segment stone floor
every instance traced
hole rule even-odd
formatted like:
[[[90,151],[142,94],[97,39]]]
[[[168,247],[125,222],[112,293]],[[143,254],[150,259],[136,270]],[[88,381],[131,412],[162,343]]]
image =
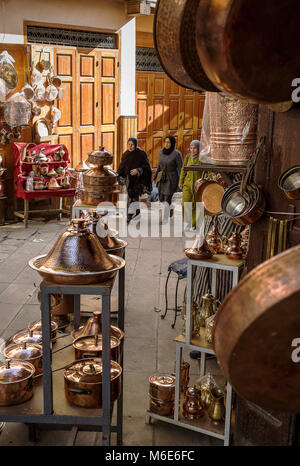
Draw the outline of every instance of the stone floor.
[[[165,320],[161,320],[161,310],[164,305],[164,287],[169,263],[184,256],[185,239],[181,237],[169,237],[141,238],[127,238],[128,244],[126,251],[126,293],[124,367],[124,445],[130,446],[149,445],[157,446],[161,445],[170,446],[223,445],[220,440],[162,422],[154,421],[149,425],[145,423],[145,415],[148,405],[148,377],[157,372],[169,373],[174,371],[175,357],[175,344],[172,339],[181,333],[183,321],[179,316],[175,329],[170,328],[174,316],[173,312],[169,312]],[[30,258],[48,252],[60,233],[64,231],[68,222],[53,220],[46,222],[41,220],[29,221],[29,229],[24,229],[21,223],[0,227],[0,337],[5,339],[31,322],[40,318],[40,310],[37,299],[37,294],[40,278],[27,264]],[[0,437],[0,445],[66,445],[71,434],[67,431],[40,431],[38,443],[29,442],[27,425],[16,423],[6,423]],[[92,445],[101,444],[101,433],[79,432],[76,441],[76,445]],[[197,379],[198,369],[197,363],[190,359],[188,351],[183,357],[191,364],[191,384]],[[219,373],[215,360],[209,360],[207,369],[214,373]],[[170,297],[174,299],[175,285],[176,281],[174,277],[170,281]],[[175,213],[175,222],[180,221],[181,209],[177,202]],[[179,302],[181,303],[185,284],[181,281]],[[112,434],[112,445],[116,444],[115,434]]]

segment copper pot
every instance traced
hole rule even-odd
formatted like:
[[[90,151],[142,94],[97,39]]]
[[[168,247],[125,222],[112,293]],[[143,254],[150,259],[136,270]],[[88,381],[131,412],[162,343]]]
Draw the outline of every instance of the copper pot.
[[[219,89],[251,102],[260,103],[276,103],[291,100],[291,84],[295,77],[300,76],[300,64],[298,58],[298,40],[299,26],[300,4],[297,0],[281,2],[252,0],[200,0],[198,12],[194,12],[197,26],[197,47],[199,58],[208,77]]]
[[[162,66],[164,70],[171,79],[181,86],[198,91],[208,90],[218,92],[218,90],[207,77],[198,56],[196,46],[196,13],[200,0],[182,0],[175,2],[168,0],[159,0],[157,3],[154,22],[154,36],[155,46]]]
[[[121,258],[106,253],[100,243],[97,237],[86,228],[84,219],[73,219],[70,225],[64,233],[60,236],[48,255],[37,257],[29,261],[29,265],[43,277],[54,283],[65,284],[85,284],[98,283],[106,281],[113,277],[117,271],[125,266],[125,261]]]
[[[34,366],[30,363],[25,361],[12,361],[8,360],[5,362],[0,362],[0,406],[9,406],[21,404],[31,399],[33,395],[33,377],[35,370]]]
[[[174,412],[174,400],[172,401],[161,401],[160,399],[156,399],[155,397],[150,396],[149,399],[149,411],[159,415],[162,416],[173,416]]]
[[[108,193],[106,192],[99,192],[96,190],[92,192],[85,191],[87,190],[85,189],[81,189],[80,194],[80,198],[83,204],[86,205],[90,205],[97,206],[99,203],[104,202],[110,202],[114,204],[116,204],[118,200],[118,197],[120,193],[120,189],[116,189],[113,191]]]
[[[149,391],[149,395],[154,398],[163,402],[167,402],[174,401],[175,397],[175,377],[171,375],[167,374],[160,374],[158,375],[154,375],[149,378],[149,384],[150,382]]]
[[[42,343],[42,335],[41,331],[27,329],[22,331],[21,331],[12,336],[12,340],[13,344],[17,344],[31,343],[41,345]]]
[[[81,326],[78,330],[74,330],[71,335],[74,340],[84,337],[89,336],[102,335],[102,324],[101,313],[95,310],[92,317],[88,319],[88,320],[85,326]],[[110,326],[110,335],[118,339],[123,343],[124,337],[124,332],[116,326]]]
[[[225,191],[224,187],[221,183],[221,180],[218,181],[214,180],[202,179],[197,181],[195,186],[196,192],[196,202],[203,202],[204,206],[205,214],[212,216],[216,216],[222,212],[221,202]]]
[[[263,263],[249,273],[226,297],[216,315],[215,324],[213,332],[213,346],[223,374],[240,396],[266,410],[273,410],[281,412],[299,412],[300,408],[299,390],[300,382],[300,372],[296,370],[299,345],[296,339],[300,334],[299,310],[300,296],[299,276],[300,272],[300,247],[299,245],[282,253]]]
[[[109,254],[113,254],[119,257],[123,257],[125,248],[128,244],[126,241],[122,240],[111,234],[109,227],[105,223],[101,222],[101,217],[95,209],[90,209],[87,216],[85,217],[88,228],[97,236],[100,242],[103,247]]]
[[[102,358],[103,340],[102,335],[97,334],[94,336],[86,336],[79,338],[74,341],[73,346],[75,350],[75,359],[78,360],[91,358],[96,357]],[[115,361],[120,363],[120,341],[116,337],[110,336],[110,350],[111,348],[110,356],[111,360]]]
[[[74,362],[68,366],[64,372],[65,395],[68,401],[73,404],[80,407],[93,409],[102,408],[102,374],[103,372],[102,359],[98,358],[93,358]],[[114,361],[111,361],[111,404],[118,399],[121,393],[121,379],[122,369],[120,365]]]
[[[280,177],[278,183],[280,189],[284,192],[285,196],[289,199],[296,200],[300,200],[300,165],[295,165],[284,172]]]
[[[31,330],[41,332],[42,330],[42,325],[41,320],[37,321],[36,321],[30,324],[28,328]],[[52,321],[51,322],[51,340],[55,340],[57,334],[57,330],[58,326],[56,322]]]
[[[34,366],[35,370],[35,375],[39,375],[42,374],[42,346],[37,344],[29,343],[23,343],[21,344],[16,344],[10,345],[4,350],[4,354],[6,358],[18,361],[25,361],[30,362]]]

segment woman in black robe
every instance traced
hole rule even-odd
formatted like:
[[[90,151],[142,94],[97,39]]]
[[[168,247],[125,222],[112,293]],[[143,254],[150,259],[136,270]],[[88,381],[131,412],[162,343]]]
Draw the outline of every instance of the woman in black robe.
[[[134,202],[138,202],[140,195],[146,192],[151,193],[152,185],[152,171],[146,153],[138,147],[138,140],[135,138],[129,138],[127,145],[128,149],[122,156],[121,162],[117,171],[119,176],[124,178],[128,196],[128,212],[131,204]],[[127,217],[128,222],[134,217],[134,213],[128,213]],[[136,209],[135,216],[140,215],[140,209]]]

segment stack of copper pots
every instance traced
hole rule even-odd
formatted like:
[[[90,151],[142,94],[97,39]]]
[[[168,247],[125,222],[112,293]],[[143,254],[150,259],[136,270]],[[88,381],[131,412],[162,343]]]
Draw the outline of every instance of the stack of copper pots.
[[[98,149],[90,153],[87,161],[95,167],[83,173],[83,179],[84,187],[81,191],[80,197],[83,203],[89,205],[97,205],[101,202],[109,201],[108,202],[116,203],[120,192],[117,178],[118,176],[116,172],[107,166],[112,164],[114,156],[110,153],[105,151],[103,146]]]
[[[150,384],[149,389],[150,403],[149,410],[152,412],[162,416],[172,416],[174,413],[175,387],[175,377],[171,375],[167,374],[162,374],[158,375],[154,375],[149,378],[149,382]]]

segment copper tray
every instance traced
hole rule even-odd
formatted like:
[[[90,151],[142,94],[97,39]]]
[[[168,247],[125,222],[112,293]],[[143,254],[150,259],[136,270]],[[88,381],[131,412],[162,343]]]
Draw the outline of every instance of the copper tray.
[[[201,0],[178,0],[175,2],[168,0],[159,0],[157,3],[154,24],[154,40],[156,49],[162,66],[167,75],[174,81],[181,86],[198,91],[206,90],[213,92],[218,92],[218,90],[207,77],[203,69],[197,53],[196,44],[196,13],[198,5]]]
[[[298,354],[297,349],[298,344],[294,340],[300,336],[300,321],[299,317],[300,297],[300,246],[296,246],[262,264],[247,275],[227,296],[217,312],[213,332],[213,345],[223,374],[240,396],[268,410],[277,410],[283,412],[300,412],[299,388],[300,384],[300,372],[297,368],[297,360],[293,361],[293,352]]]
[[[224,187],[219,183],[215,181],[211,180],[203,180],[199,186],[196,195],[196,202],[203,202],[205,211],[206,214],[210,216],[216,216],[222,212],[221,202],[225,191]]]
[[[57,272],[49,268],[43,268],[43,259],[47,257],[47,255],[44,255],[33,258],[29,262],[30,267],[37,271],[43,278],[51,282],[60,284],[79,285],[91,284],[104,282],[114,277],[117,271],[125,266],[125,260],[119,257],[113,255],[109,255],[119,264],[117,267],[107,271],[88,272],[76,273],[69,273],[65,271]]]
[[[291,100],[291,84],[294,78],[300,76],[300,62],[298,58],[300,2],[296,0],[284,0],[276,2],[272,0],[221,0],[201,0],[195,18],[197,26],[197,50],[203,67],[209,79],[220,89],[250,102],[259,103],[276,103]]]

